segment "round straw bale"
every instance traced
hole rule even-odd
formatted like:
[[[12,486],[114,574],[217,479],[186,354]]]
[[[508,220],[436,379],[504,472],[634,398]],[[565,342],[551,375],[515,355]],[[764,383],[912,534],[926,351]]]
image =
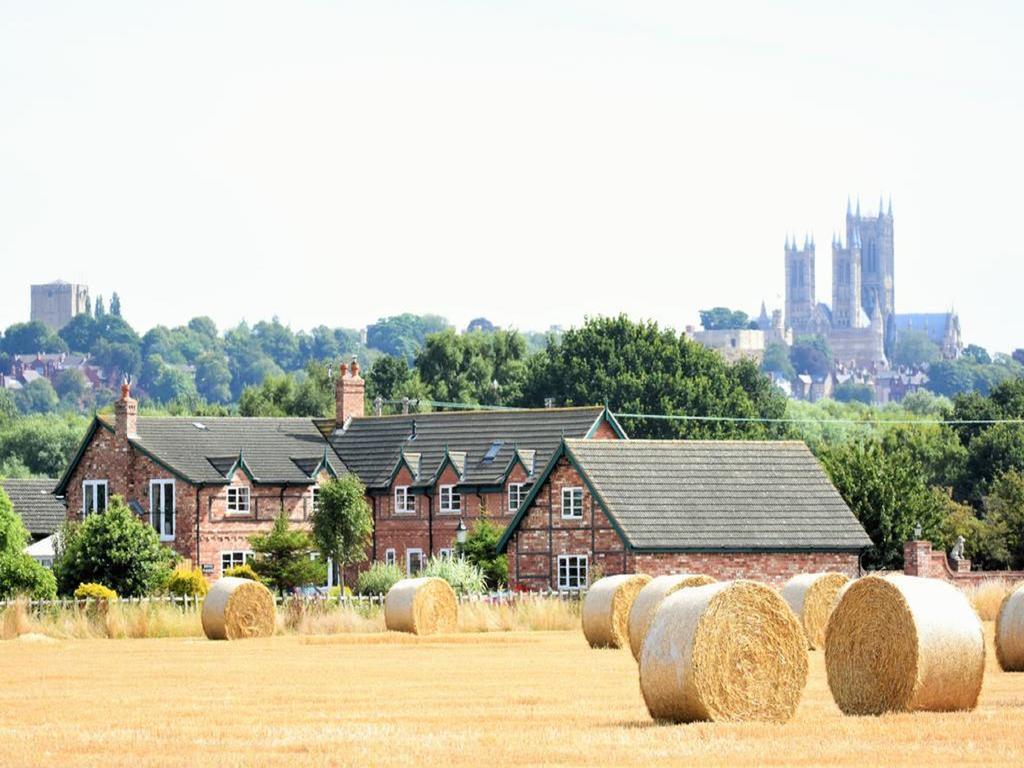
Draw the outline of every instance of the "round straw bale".
[[[640,590],[633,602],[628,619],[628,630],[630,647],[635,659],[639,659],[642,643],[658,606],[666,596],[682,588],[714,583],[714,579],[706,575],[694,574],[675,574],[655,577]]]
[[[777,591],[765,584],[740,580],[681,589],[665,598],[657,609],[642,645],[639,667],[641,689],[650,714],[656,719],[679,722],[733,720],[788,721],[797,707],[808,676],[808,655],[805,636],[798,621]]]
[[[996,655],[1001,668],[1005,671],[1024,671],[1024,584],[1021,584],[1004,598],[997,618],[995,635]]]
[[[456,628],[458,609],[455,593],[446,580],[435,577],[402,579],[392,586],[385,597],[385,625],[388,630],[404,632],[420,635],[449,632]]]
[[[974,709],[981,688],[984,668],[985,646],[982,624],[963,592],[945,581],[901,575],[865,577],[854,582],[841,597],[826,628],[825,657],[829,685],[836,703],[845,714],[878,714],[889,711],[949,711]]]
[[[630,610],[634,600],[643,587],[650,581],[651,577],[645,574],[621,574],[602,578],[591,585],[584,599],[582,607],[582,625],[584,634],[591,647],[623,648],[629,644],[628,621]]]
[[[790,578],[781,590],[781,594],[800,621],[807,637],[809,649],[823,648],[826,625],[842,588],[851,580],[842,573],[823,573],[801,574]]]
[[[248,579],[225,577],[215,582],[204,599],[201,617],[202,625],[207,638],[213,640],[232,640],[270,636],[274,634],[276,622],[276,608],[273,594],[262,584]]]

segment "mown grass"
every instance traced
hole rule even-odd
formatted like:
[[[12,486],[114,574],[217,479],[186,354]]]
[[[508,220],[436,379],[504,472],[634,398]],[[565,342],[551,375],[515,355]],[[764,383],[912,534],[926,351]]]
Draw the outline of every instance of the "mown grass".
[[[636,665],[628,651],[590,650],[579,631],[468,633],[426,639],[383,633],[273,638],[231,643],[177,637],[116,643],[99,640],[30,642],[14,641],[0,644],[0,730],[5,740],[0,765],[129,766],[235,766],[422,765],[669,765],[734,766],[1021,765],[1024,755],[1024,674],[1004,674],[996,668],[988,623],[989,650],[985,684],[977,711],[844,718],[830,699],[821,652],[812,652],[810,681],[794,720],[786,724],[656,724],[649,719],[638,688]]]

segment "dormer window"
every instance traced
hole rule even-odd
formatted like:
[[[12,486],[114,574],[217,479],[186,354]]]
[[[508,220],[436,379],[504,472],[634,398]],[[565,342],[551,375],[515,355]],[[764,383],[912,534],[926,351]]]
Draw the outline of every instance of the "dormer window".
[[[228,486],[227,493],[227,513],[240,515],[249,514],[250,510],[250,490],[247,486],[237,485]]]
[[[508,510],[510,514],[518,511],[526,496],[525,483],[510,483],[508,487]]]
[[[440,487],[440,513],[457,513],[461,512],[461,494],[456,490],[454,485],[444,485]]]
[[[395,514],[415,514],[415,498],[409,486],[396,486],[394,493],[394,504]]]

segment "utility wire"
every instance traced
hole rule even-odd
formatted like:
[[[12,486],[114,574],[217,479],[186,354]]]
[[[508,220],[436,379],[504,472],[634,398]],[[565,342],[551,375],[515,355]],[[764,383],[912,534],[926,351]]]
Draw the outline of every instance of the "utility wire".
[[[673,414],[647,414],[627,412],[612,412],[616,418],[629,418],[654,420],[741,423],[857,425],[872,426],[899,425],[938,425],[961,426],[1007,424],[1024,424],[1024,419],[1018,418],[992,419],[868,419],[834,418],[752,417]],[[433,407],[466,410],[508,411],[522,409],[508,406],[473,404],[423,399],[410,399],[410,405],[423,403]],[[386,399],[383,403],[393,405],[403,405],[405,401],[397,399]]]
[[[631,418],[663,420],[757,423],[820,424],[847,424],[873,426],[904,424],[927,425],[990,425],[1007,423],[1014,424],[1024,424],[1024,419],[979,419],[975,420],[963,419],[853,419],[831,418],[818,419],[808,418],[790,418],[707,416],[672,414],[649,414],[614,412],[615,418]]]

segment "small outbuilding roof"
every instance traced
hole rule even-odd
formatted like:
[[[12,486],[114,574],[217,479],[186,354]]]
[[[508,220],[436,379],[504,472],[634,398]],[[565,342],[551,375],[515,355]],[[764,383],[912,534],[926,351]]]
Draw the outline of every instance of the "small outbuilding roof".
[[[610,441],[565,439],[503,537],[499,547],[503,549],[561,455],[569,460],[629,547],[645,551],[857,551],[872,544],[868,536],[806,445],[797,441],[671,441],[649,440]]]
[[[56,479],[7,479],[2,482],[3,488],[11,500],[15,512],[19,514],[26,528],[34,538],[47,536],[55,532],[66,518],[66,508],[63,500],[54,495]]]

